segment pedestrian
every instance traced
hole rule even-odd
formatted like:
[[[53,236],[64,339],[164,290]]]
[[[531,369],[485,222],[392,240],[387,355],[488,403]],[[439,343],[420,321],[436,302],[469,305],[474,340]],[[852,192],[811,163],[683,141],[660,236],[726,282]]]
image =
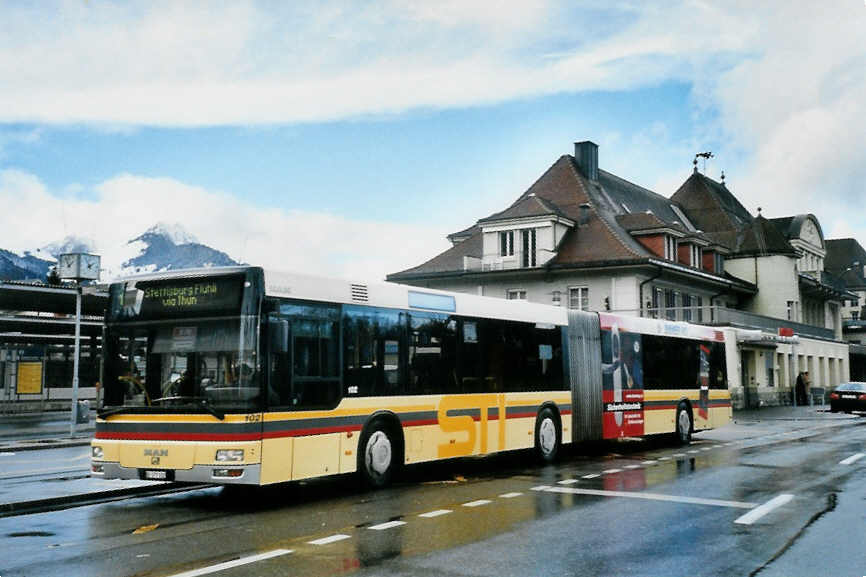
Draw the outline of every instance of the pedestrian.
[[[799,372],[796,381],[795,391],[796,397],[796,404],[799,406],[804,406],[807,404],[806,393],[806,382],[808,373]]]

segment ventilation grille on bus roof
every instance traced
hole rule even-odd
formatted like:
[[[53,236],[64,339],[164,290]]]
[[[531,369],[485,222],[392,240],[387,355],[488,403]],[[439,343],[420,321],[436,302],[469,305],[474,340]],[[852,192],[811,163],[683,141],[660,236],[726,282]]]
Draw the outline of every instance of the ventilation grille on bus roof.
[[[351,297],[353,301],[358,302],[368,302],[368,287],[365,285],[355,284],[351,284]]]

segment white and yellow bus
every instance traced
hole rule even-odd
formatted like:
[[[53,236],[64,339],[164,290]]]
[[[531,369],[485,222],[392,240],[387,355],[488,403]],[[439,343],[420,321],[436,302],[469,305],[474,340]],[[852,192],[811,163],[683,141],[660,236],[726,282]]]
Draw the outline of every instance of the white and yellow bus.
[[[667,433],[687,443],[693,431],[717,426],[731,420],[731,402],[726,383],[725,334],[712,328],[682,323],[562,309],[558,307],[389,284],[367,285],[266,271],[255,267],[231,267],[146,275],[111,284],[103,343],[103,400],[92,445],[92,474],[106,478],[144,479],[260,485],[355,472],[370,486],[382,486],[401,465],[533,447],[542,461],[554,461],[563,443]]]

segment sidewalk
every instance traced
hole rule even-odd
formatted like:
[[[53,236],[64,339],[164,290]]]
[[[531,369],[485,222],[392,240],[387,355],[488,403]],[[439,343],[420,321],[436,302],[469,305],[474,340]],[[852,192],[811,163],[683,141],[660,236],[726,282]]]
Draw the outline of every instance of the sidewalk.
[[[92,410],[87,424],[76,424],[75,435],[70,435],[70,424],[71,416],[69,411],[54,411],[50,412],[0,415],[0,452],[7,451],[20,451],[88,445],[93,436],[96,415]]]

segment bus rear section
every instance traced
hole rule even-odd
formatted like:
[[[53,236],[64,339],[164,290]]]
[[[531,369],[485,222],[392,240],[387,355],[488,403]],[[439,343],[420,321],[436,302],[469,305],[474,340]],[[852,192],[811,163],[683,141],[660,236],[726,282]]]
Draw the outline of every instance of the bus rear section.
[[[673,433],[681,443],[690,442],[692,432],[718,427],[732,421],[732,408],[727,379],[726,337],[723,331],[699,325],[602,313],[596,315],[569,310],[569,332],[570,376],[573,395],[575,441],[635,437]]]

